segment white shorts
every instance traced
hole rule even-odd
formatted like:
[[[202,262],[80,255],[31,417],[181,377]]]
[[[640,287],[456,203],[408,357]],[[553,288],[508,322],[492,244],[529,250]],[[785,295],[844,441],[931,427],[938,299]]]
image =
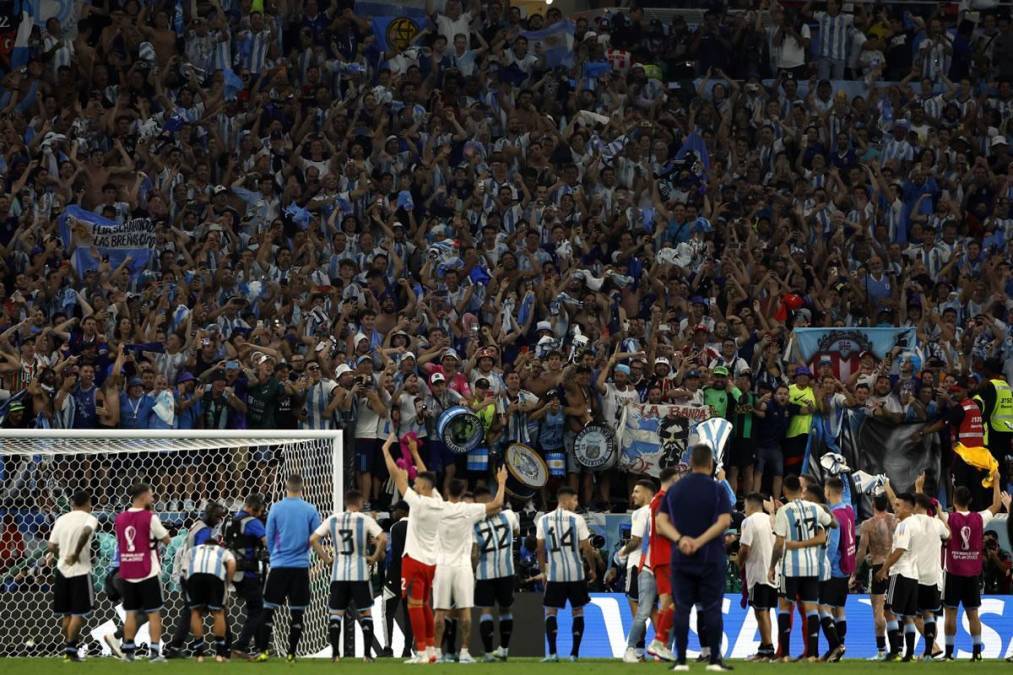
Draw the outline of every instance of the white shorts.
[[[474,604],[475,579],[473,570],[470,565],[443,565],[437,564],[433,586],[434,608],[443,610],[472,608]]]

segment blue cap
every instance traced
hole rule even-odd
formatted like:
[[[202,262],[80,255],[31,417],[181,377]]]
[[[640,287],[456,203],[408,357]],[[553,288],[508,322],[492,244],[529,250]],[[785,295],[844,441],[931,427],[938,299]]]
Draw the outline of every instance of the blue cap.
[[[811,376],[812,374],[809,368],[804,366],[799,366],[801,367],[796,368],[795,373],[794,371],[795,376],[800,376],[804,375],[807,376]]]
[[[137,386],[142,386],[143,382],[140,377],[134,376],[129,379],[128,383],[128,387]]]
[[[630,366],[623,364],[619,364],[614,367],[616,372],[620,372],[630,376],[631,371]]]

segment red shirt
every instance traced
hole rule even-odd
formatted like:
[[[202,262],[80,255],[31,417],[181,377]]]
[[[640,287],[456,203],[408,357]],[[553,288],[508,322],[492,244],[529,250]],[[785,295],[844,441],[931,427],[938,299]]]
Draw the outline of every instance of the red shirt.
[[[650,503],[650,529],[648,549],[649,565],[651,569],[671,564],[671,541],[657,532],[656,525],[656,517],[665,498],[666,490],[662,489],[654,495]],[[643,556],[640,564],[643,566]]]

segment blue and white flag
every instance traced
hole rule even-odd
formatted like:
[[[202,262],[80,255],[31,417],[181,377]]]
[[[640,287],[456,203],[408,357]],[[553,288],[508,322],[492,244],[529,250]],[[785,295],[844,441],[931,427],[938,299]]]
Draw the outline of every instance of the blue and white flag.
[[[846,328],[801,328],[794,331],[794,346],[800,359],[811,366],[814,371],[822,361],[830,363],[837,378],[844,380],[859,369],[860,355],[864,352],[870,352],[880,360],[896,347],[901,347],[904,352],[911,352],[917,350],[917,336],[914,328],[875,327],[871,328],[850,327]]]
[[[132,278],[144,270],[156,245],[156,237],[150,218],[137,218],[121,223],[74,205],[65,210],[58,220],[58,230],[64,246],[71,254],[71,262],[78,274],[97,269],[105,257],[113,269],[117,268],[129,257],[129,268]]]
[[[237,98],[238,93],[242,91],[244,86],[241,78],[230,68],[226,68],[223,71],[224,96],[226,100],[233,100]]]
[[[711,448],[714,454],[716,467],[722,466],[724,459],[724,450],[727,442],[731,435],[733,426],[728,420],[721,418],[710,418],[699,423],[691,429],[691,436],[689,440],[689,446],[700,444],[706,445]],[[695,434],[696,438],[691,437]]]
[[[543,58],[547,67],[552,68],[563,66],[570,67],[573,63],[573,45],[575,26],[574,22],[568,19],[556,22],[542,29],[534,31],[523,31],[519,34],[529,40],[530,52]]]

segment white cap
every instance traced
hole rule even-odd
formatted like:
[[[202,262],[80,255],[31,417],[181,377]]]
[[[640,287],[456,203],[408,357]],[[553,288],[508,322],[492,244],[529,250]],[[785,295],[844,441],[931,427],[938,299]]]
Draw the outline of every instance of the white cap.
[[[654,361],[654,365],[663,364],[670,367],[672,366],[668,358],[664,357],[657,357]]]
[[[338,365],[335,371],[335,379],[338,379],[344,374],[353,372],[352,368],[346,364],[342,363],[343,364]]]
[[[539,321],[536,325],[536,332],[544,330],[552,332],[552,327],[550,322],[546,321]]]
[[[412,359],[416,359],[416,355],[411,351],[406,351],[401,355],[400,360]]]
[[[360,331],[355,335],[354,339],[353,344],[357,345],[361,340],[368,339],[368,337],[364,333]]]

